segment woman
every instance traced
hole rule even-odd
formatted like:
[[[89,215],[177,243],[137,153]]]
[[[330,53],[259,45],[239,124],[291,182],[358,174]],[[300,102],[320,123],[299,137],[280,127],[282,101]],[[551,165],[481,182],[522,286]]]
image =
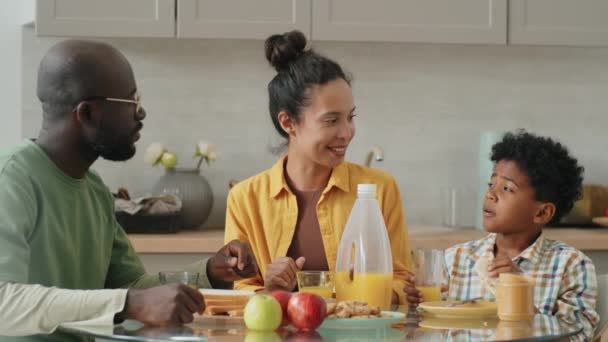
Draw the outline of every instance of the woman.
[[[283,289],[291,292],[296,286],[296,271],[301,270],[334,270],[340,239],[349,215],[357,196],[357,183],[377,183],[378,198],[387,227],[392,249],[394,274],[392,303],[406,303],[403,292],[406,269],[410,269],[409,245],[399,190],[394,178],[383,172],[345,162],[344,157],[348,146],[355,134],[355,107],[349,79],[337,63],[310,50],[305,50],[306,39],[300,31],[294,31],[269,37],[265,43],[266,58],[278,72],[268,85],[270,115],[277,132],[286,139],[288,153],[270,169],[237,184],[228,194],[225,241],[236,239],[250,243],[261,271],[257,277],[235,282],[235,289],[266,290]]]

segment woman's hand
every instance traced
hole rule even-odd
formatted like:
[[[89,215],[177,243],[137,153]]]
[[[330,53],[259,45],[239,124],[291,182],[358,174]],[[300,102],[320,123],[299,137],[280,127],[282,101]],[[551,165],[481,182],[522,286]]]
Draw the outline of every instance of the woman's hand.
[[[269,265],[264,278],[264,285],[267,290],[275,290],[279,289],[291,292],[295,288],[297,281],[296,273],[301,270],[305,262],[305,257],[300,257],[294,261],[291,257],[281,257],[276,259],[273,263]]]
[[[421,292],[417,290],[415,286],[416,278],[414,274],[406,270],[407,273],[405,277],[406,283],[404,290],[406,297],[406,299],[410,307],[418,307],[419,303],[424,302],[424,299]],[[448,292],[449,288],[447,284],[441,284],[441,291],[442,295],[441,296],[445,298],[447,295],[444,293]]]
[[[405,277],[406,283],[404,290],[408,304],[412,307],[416,307],[423,301],[422,297],[422,293],[416,289],[415,284],[415,275],[407,270],[407,273]]]

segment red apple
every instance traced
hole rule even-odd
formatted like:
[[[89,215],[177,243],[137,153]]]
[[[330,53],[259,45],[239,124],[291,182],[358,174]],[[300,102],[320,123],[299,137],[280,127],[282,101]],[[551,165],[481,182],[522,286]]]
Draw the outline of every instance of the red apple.
[[[282,310],[282,321],[281,326],[285,326],[289,324],[289,320],[287,311],[288,305],[288,303],[292,295],[290,292],[280,290],[276,290],[269,293],[279,302]]]
[[[316,331],[312,331],[298,330],[300,331],[295,331],[291,332],[286,336],[285,340],[292,342],[304,342],[323,341],[323,336],[321,335]]]
[[[297,293],[292,295],[289,301],[287,310],[289,318],[294,327],[300,330],[313,330],[320,326],[327,314],[326,303],[324,299],[317,295],[310,293]]]
[[[608,208],[606,208],[604,214],[605,217],[608,217]]]

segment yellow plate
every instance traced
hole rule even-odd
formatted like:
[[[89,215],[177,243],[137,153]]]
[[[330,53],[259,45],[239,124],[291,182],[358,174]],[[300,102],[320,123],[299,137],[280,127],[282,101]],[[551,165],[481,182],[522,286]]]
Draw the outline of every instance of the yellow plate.
[[[419,305],[419,308],[422,309],[424,314],[429,314],[436,317],[447,318],[480,318],[497,317],[497,306],[495,302],[481,301],[453,306],[454,307],[446,307],[453,301],[435,301],[433,302],[424,302]]]
[[[419,322],[419,326],[423,328],[438,329],[485,329],[495,329],[498,324],[498,318],[494,317],[483,319],[467,319],[445,318],[441,318],[433,316],[429,316],[424,318]]]

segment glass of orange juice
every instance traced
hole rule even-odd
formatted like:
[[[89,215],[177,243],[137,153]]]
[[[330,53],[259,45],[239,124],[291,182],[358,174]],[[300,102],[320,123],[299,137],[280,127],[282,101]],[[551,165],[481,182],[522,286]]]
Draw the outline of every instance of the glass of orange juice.
[[[298,284],[299,292],[304,292],[313,293],[318,295],[324,298],[332,298],[334,289],[334,285],[332,273],[328,271],[298,271],[297,274],[297,280]]]
[[[199,274],[198,272],[178,271],[162,271],[158,273],[159,277],[160,284],[180,283],[184,284],[194,289],[198,289]]]
[[[414,271],[416,278],[416,287],[422,294],[422,298],[425,302],[442,301],[441,286],[444,282],[445,273],[444,268],[444,254],[443,250],[431,249],[418,249],[412,251],[412,258]]]

